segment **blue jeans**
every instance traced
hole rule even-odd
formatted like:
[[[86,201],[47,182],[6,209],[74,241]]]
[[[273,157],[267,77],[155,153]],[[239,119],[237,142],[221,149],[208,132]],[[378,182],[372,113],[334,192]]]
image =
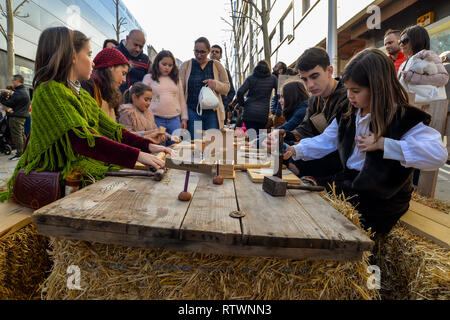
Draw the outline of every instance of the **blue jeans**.
[[[25,137],[28,137],[30,133],[31,129],[31,115],[29,115],[25,123],[24,128],[25,133]]]
[[[191,139],[194,139],[194,124],[197,120],[202,122],[202,130],[217,129],[219,129],[219,123],[217,115],[217,111],[209,110],[204,110],[202,116],[199,116],[196,111],[195,111],[190,108],[188,108],[189,119],[188,124],[188,130],[191,136]]]
[[[156,116],[154,117],[155,121],[155,122],[158,127],[164,127],[167,129],[167,133],[171,135],[176,130],[180,129],[181,127],[181,121],[179,116],[170,119],[162,118]],[[166,141],[165,146],[169,146],[173,144],[174,143],[170,141]]]

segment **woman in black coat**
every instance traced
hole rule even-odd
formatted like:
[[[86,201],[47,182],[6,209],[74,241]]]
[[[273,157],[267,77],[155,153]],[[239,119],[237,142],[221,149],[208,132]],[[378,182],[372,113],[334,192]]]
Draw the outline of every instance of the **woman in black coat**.
[[[272,94],[272,90],[277,90],[277,78],[271,74],[271,71],[266,61],[260,61],[254,70],[253,74],[248,77],[238,91],[237,96],[238,103],[243,107],[243,120],[247,129],[254,129],[258,134],[260,129],[265,129],[268,120],[270,105],[270,101]],[[244,95],[246,95],[246,99],[244,102]]]

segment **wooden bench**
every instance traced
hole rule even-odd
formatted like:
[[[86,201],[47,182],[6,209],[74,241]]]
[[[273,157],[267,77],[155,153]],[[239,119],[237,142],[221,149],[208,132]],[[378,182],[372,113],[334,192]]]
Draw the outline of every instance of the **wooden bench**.
[[[410,201],[410,208],[406,214],[404,214],[400,220],[401,224],[416,234],[426,238],[437,244],[447,248],[450,248],[450,215],[419,203],[415,201]]]
[[[444,136],[445,134],[445,128],[447,120],[446,121],[448,110],[448,100],[442,100],[433,102],[429,105],[421,106],[417,106],[424,111],[430,114],[432,118],[431,120],[430,127],[434,128]],[[436,171],[421,171],[420,177],[418,185],[418,190],[421,196],[429,197],[434,199],[439,170]]]
[[[0,201],[0,240],[4,239],[11,234],[17,231],[31,223],[31,218],[33,210],[19,205],[13,202],[7,202],[1,203]]]

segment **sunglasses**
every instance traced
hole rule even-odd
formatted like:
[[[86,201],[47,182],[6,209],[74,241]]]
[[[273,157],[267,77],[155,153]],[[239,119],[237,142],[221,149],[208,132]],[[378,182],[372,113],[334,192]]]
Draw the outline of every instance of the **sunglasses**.
[[[207,51],[201,50],[194,50],[194,53],[198,55],[204,55],[208,53]]]
[[[408,38],[404,38],[403,40],[399,40],[398,43],[400,45],[405,45],[409,43],[410,39]]]

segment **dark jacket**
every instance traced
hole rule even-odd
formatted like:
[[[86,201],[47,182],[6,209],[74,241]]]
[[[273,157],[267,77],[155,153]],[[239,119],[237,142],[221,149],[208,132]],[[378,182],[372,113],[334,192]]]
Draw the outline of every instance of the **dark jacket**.
[[[0,96],[0,103],[4,105],[9,108],[12,108],[14,112],[13,114],[8,113],[8,117],[28,118],[29,114],[30,104],[30,97],[27,89],[23,85],[15,88],[14,92],[10,98],[6,100],[6,99]]]
[[[316,128],[310,118],[322,112],[324,105],[324,99],[321,97],[311,97],[308,102],[308,107],[303,122],[294,130],[292,132],[296,137],[297,142],[302,139],[307,138],[314,137],[322,133]],[[337,79],[339,82],[334,92],[332,93],[324,110],[324,114],[328,124],[329,126],[340,111],[346,110],[349,104],[347,97],[347,92],[342,82]]]
[[[399,161],[386,159],[383,158],[384,152],[378,149],[377,151],[367,152],[362,170],[352,182],[351,188],[358,192],[363,192],[372,194],[374,198],[390,199],[403,190],[411,190],[412,176],[414,169],[403,167]],[[417,108],[411,107],[398,108],[398,110],[391,124],[388,127],[383,137],[398,140],[411,129],[421,122],[427,125],[431,122],[431,116]],[[345,167],[349,158],[353,152],[356,128],[355,124],[356,116],[353,112],[351,117],[345,118],[339,114],[336,118],[339,124],[338,135],[338,150],[342,165]]]
[[[122,52],[129,61],[131,68],[126,78],[126,82],[120,87],[121,92],[123,93],[135,83],[137,82],[141,82],[146,74],[149,72],[151,64],[150,58],[142,52],[138,57],[132,57],[129,53],[124,44],[123,40],[120,45],[115,48]]]
[[[292,131],[302,123],[305,116],[308,105],[308,100],[301,102],[297,107],[292,116],[286,119],[287,122],[282,126],[277,129],[288,131]]]
[[[238,103],[244,107],[243,118],[244,122],[247,121],[262,123],[266,123],[269,115],[270,101],[273,89],[277,90],[277,78],[272,75],[268,67],[258,66],[255,69],[253,74],[247,78],[242,86],[238,90],[237,95]],[[244,102],[244,96],[247,92],[247,98]]]
[[[279,101],[280,100],[280,96],[278,93],[274,95],[271,101],[270,111],[272,115],[281,116],[282,114],[282,108]]]
[[[231,104],[232,101],[236,93],[234,88],[231,74],[229,70],[227,69],[226,69],[230,86],[230,90],[226,96],[224,95],[222,95],[222,100],[224,105],[226,109],[228,109],[228,105]]]

